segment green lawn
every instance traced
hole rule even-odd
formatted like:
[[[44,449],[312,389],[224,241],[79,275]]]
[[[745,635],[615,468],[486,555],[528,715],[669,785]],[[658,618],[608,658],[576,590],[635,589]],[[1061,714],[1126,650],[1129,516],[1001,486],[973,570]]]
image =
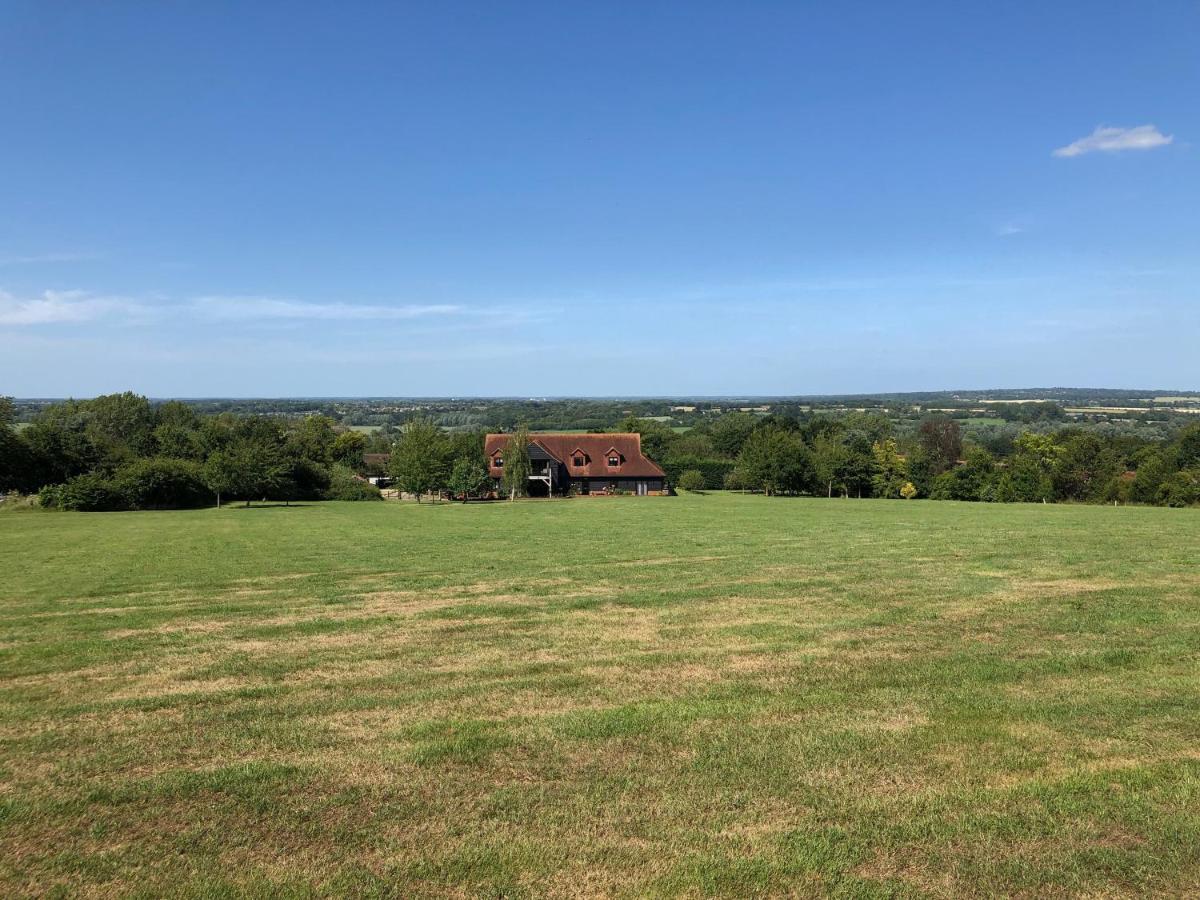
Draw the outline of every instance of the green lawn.
[[[318,504],[299,507],[112,514],[0,512],[0,895],[181,896],[354,894],[399,896],[800,895],[894,896],[1196,894],[1200,878],[1200,512],[1168,509],[786,499],[719,495],[474,505]]]

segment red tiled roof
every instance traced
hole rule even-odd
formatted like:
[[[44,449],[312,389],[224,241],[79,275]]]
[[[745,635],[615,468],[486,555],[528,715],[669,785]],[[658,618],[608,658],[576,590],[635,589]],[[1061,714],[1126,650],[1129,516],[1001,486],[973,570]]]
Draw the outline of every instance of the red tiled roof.
[[[640,443],[640,435],[635,433],[582,434],[571,433],[531,433],[531,441],[539,446],[555,459],[564,464],[570,477],[590,477],[661,478],[666,476],[660,467],[643,455]],[[489,471],[492,477],[501,477],[503,470],[490,463],[497,451],[504,449],[511,436],[507,434],[487,434],[485,441],[485,454],[489,460]],[[607,458],[611,450],[620,456],[620,465],[613,467],[607,466]],[[574,465],[575,451],[581,451],[584,458],[583,466]]]

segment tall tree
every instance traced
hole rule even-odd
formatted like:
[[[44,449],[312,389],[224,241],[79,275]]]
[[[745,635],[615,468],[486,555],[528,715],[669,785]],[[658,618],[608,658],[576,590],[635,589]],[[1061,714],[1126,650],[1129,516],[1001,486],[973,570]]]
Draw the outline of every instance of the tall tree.
[[[797,493],[808,488],[813,480],[813,466],[810,452],[797,433],[773,424],[755,430],[746,440],[738,457],[737,468],[741,482],[762,490],[768,495],[779,493]]]
[[[898,452],[896,441],[890,438],[880,441],[876,441],[872,448],[875,467],[872,484],[876,497],[895,498],[900,496],[900,490],[907,481],[907,470],[905,462]]]
[[[821,431],[813,438],[812,457],[816,478],[826,491],[827,497],[832,497],[835,485],[841,484],[843,470],[851,454],[838,433],[827,431]]]
[[[528,480],[532,470],[532,465],[527,452],[531,441],[528,426],[522,423],[511,435],[502,453],[503,467],[502,485],[504,490],[509,493],[510,500],[514,500],[519,496],[526,496],[528,489]]]
[[[405,425],[394,447],[389,464],[390,473],[403,490],[416,496],[418,504],[423,493],[434,491],[444,486],[449,473],[447,463],[448,445],[445,436],[439,427],[427,418],[415,418]]]
[[[953,467],[962,456],[963,448],[960,428],[957,422],[944,414],[927,416],[921,423],[918,432],[918,442],[933,464],[934,476]]]

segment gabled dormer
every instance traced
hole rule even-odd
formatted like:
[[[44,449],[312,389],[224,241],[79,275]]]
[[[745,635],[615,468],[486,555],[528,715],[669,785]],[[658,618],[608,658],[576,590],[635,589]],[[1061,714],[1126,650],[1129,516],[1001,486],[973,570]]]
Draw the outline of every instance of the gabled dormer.
[[[605,454],[605,460],[607,469],[614,470],[619,468],[624,460],[623,456],[615,446],[609,448]]]
[[[577,447],[571,451],[568,457],[569,466],[574,469],[578,469],[586,467],[590,461],[587,453],[581,448]]]

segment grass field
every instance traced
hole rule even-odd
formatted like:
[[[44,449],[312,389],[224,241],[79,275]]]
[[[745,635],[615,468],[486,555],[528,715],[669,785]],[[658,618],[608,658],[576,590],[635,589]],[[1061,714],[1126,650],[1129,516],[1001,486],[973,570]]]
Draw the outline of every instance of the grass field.
[[[896,896],[1196,894],[1200,883],[1200,513],[1170,509],[782,499],[713,495],[480,505],[339,504],[154,513],[0,513],[0,895],[183,896],[356,894],[397,896],[796,895]]]

